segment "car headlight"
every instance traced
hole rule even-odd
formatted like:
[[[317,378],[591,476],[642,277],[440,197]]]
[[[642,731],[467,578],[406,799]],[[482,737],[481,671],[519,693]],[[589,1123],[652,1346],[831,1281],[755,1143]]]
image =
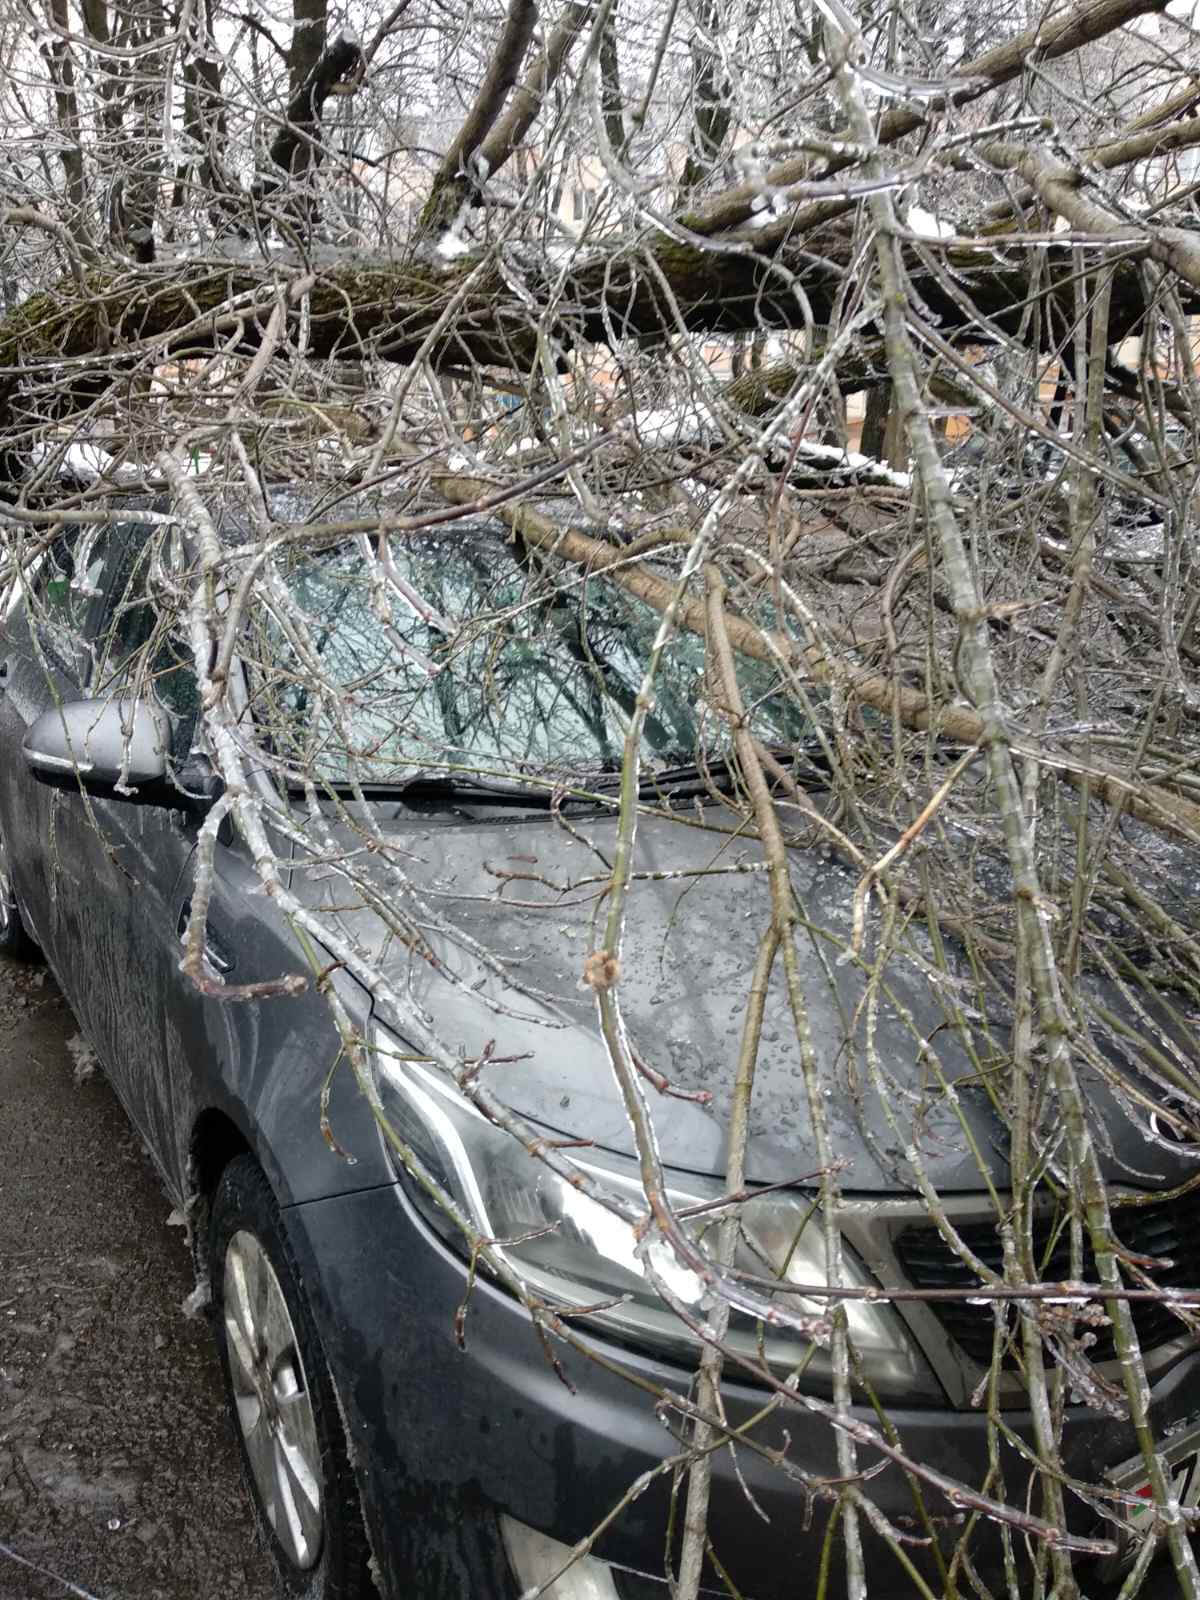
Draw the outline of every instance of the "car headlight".
[[[699,1342],[650,1286],[635,1248],[634,1230],[626,1221],[558,1177],[511,1136],[493,1125],[441,1074],[405,1056],[378,1030],[373,1041],[377,1080],[384,1110],[398,1137],[408,1145],[484,1238],[496,1241],[499,1253],[530,1289],[554,1306],[618,1302],[579,1320],[632,1344],[694,1363]],[[741,1234],[736,1264],[749,1271],[795,1283],[826,1282],[821,1219],[810,1195],[774,1191],[740,1206]],[[865,1376],[880,1393],[914,1398],[931,1390],[931,1376],[895,1311],[886,1304],[850,1300],[846,1305],[849,1334]],[[830,1352],[789,1329],[765,1327],[740,1313],[731,1314],[727,1344],[759,1360],[763,1354],[781,1377],[799,1369],[802,1387],[825,1390],[830,1382]],[[572,1151],[575,1164],[645,1209],[635,1162],[599,1151]],[[705,1289],[699,1278],[679,1263],[667,1245],[654,1248],[654,1270],[703,1321]],[[676,1210],[716,1200],[724,1191],[721,1182],[671,1170],[668,1193]],[[466,1253],[467,1241],[445,1212],[414,1182],[409,1190],[423,1216],[453,1248]],[[722,1213],[716,1210],[686,1222],[698,1242],[714,1234]],[[845,1281],[866,1286],[873,1281],[845,1248]],[[825,1304],[788,1294],[785,1304],[806,1314],[820,1315]]]

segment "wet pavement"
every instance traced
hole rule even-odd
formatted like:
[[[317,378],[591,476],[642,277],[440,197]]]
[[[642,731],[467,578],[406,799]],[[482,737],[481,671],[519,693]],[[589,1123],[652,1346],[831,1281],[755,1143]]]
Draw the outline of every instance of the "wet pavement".
[[[272,1600],[276,1592],[255,1536],[207,1323],[182,1314],[193,1280],[182,1227],[168,1225],[170,1207],[153,1167],[101,1073],[75,1078],[80,1063],[67,1045],[78,1030],[52,979],[41,970],[0,960],[0,1600],[59,1600],[74,1593],[100,1600]]]

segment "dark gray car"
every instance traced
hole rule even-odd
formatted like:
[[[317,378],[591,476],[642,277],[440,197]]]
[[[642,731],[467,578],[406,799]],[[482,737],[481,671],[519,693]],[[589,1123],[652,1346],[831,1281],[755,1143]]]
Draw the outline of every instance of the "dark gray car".
[[[294,994],[259,992],[314,971],[312,947],[265,891],[244,833],[223,824],[214,841],[214,880],[204,928],[203,983],[180,973],[200,828],[220,790],[198,741],[196,679],[180,636],[160,620],[143,524],[115,524],[55,543],[9,606],[0,645],[0,951],[43,950],[175,1201],[191,1218],[250,1482],[288,1588],[329,1600],[368,1594],[373,1580],[385,1599],[516,1595],[550,1576],[672,1443],[646,1391],[686,1394],[698,1349],[599,1214],[414,1057],[404,1021],[334,958],[341,940],[401,987],[465,1060],[487,1057],[491,1040],[505,1102],[549,1134],[591,1141],[580,1160],[637,1194],[628,1123],[612,1087],[589,996],[578,987],[594,906],[585,895],[556,892],[604,872],[620,723],[637,690],[655,619],[597,585],[565,616],[560,602],[517,603],[529,578],[499,537],[429,538],[408,545],[409,577],[465,617],[514,585],[507,655],[469,640],[453,671],[431,677],[416,627],[397,645],[368,598],[336,585],[358,559],[334,547],[293,564],[290,598],[308,617],[324,617],[323,660],[343,710],[314,702],[298,671],[295,640],[258,619],[238,648],[246,728],[270,728],[271,773],[249,767],[248,784],[283,883],[330,930],[321,981]],[[767,888],[754,870],[710,874],[703,895],[680,894],[680,879],[758,857],[699,774],[681,761],[697,743],[697,659],[683,646],[665,665],[648,736],[658,814],[641,819],[621,995],[632,1025],[691,1097],[671,1101],[659,1132],[672,1189],[683,1202],[722,1195],[729,1088],[722,1075],[766,918]],[[832,964],[814,946],[811,1018],[849,1199],[842,1219],[853,1280],[942,1289],[974,1282],[916,1199],[906,1155],[882,1113],[847,1095],[836,1069],[864,977],[854,964]],[[990,1472],[986,1418],[970,1399],[992,1359],[992,1312],[963,1300],[851,1305],[851,1334],[869,1380],[912,1458],[981,1486]],[[714,1462],[711,1541],[737,1590],[751,1600],[809,1591],[831,1506],[774,1468],[770,1452],[786,1452],[801,1476],[837,1478],[833,1432],[802,1409],[777,1409],[757,1428],[758,1451],[720,1452]],[[483,1235],[514,1242],[505,1259],[524,1283],[557,1304],[605,1302],[586,1334],[602,1361],[560,1348],[557,1371],[524,1308],[497,1281],[472,1273],[461,1235],[396,1161],[354,1079],[321,988],[331,986],[351,1028],[372,1042],[387,1116]],[[812,1206],[804,1180],[818,1165],[799,1060],[783,1001],[770,999],[748,1159],[752,1183],[772,1189],[754,1214],[765,1252]],[[926,1167],[980,1258],[1001,1264],[991,1205],[955,1117],[964,1114],[1002,1189],[1007,1135],[986,1095],[965,1092],[955,1113],[932,1100],[920,1130]],[[557,1587],[558,1600],[661,1598],[670,1475],[655,1475]],[[1136,1312],[1161,1431],[1182,1463],[1198,1448],[1196,1345],[1161,1306]],[[1194,1191],[1129,1209],[1125,1245],[1161,1262],[1160,1283],[1200,1284],[1200,1199]],[[944,1010],[915,969],[891,973],[877,1044],[895,1073],[917,1083],[921,1040],[944,1028]],[[1195,1174],[1195,1155],[1123,1120],[1110,1178],[1145,1200]],[[1079,1405],[1066,1431],[1066,1471],[1092,1481],[1105,1464],[1117,1469],[1137,1452],[1125,1426]],[[797,852],[793,876],[814,925],[845,930],[854,882],[836,863]],[[771,1336],[772,1368],[804,1367],[801,1392],[828,1393],[827,1358],[792,1335]],[[801,750],[806,732],[764,683],[759,712],[777,747]],[[914,1516],[911,1485],[892,1467],[870,1483],[872,1496],[892,1520]],[[329,730],[345,712],[372,780],[355,793]],[[414,910],[398,938],[395,909],[371,894],[394,852]],[[873,1593],[909,1592],[909,1581],[869,1529]],[[733,1427],[762,1410],[766,1393],[734,1372],[725,1384]],[[1016,1381],[1002,1374],[1013,1440],[1029,1436]],[[528,781],[532,767],[576,773],[575,793]],[[1047,1278],[1068,1276],[1046,1219]],[[735,1321],[730,1338],[754,1353],[758,1329]],[[373,725],[381,692],[404,708]],[[356,861],[353,894],[338,862]]]

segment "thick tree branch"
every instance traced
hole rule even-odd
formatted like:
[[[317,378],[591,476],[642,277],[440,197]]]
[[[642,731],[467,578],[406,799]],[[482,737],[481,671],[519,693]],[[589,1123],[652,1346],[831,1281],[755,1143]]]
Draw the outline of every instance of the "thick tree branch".
[[[1160,227],[1149,223],[1120,219],[1085,192],[1087,179],[1082,171],[1030,148],[998,141],[981,147],[980,154],[997,167],[1019,173],[1046,207],[1069,222],[1072,226],[1102,239],[1108,237],[1129,240],[1138,253],[1156,260],[1191,286],[1200,291],[1200,234],[1177,227]]]
[[[293,0],[293,34],[288,58],[289,72],[289,101],[294,104],[300,99],[310,78],[316,71],[326,46],[326,20],[327,0]]]
[[[1042,20],[1005,43],[955,69],[953,77],[963,79],[963,88],[949,97],[953,105],[965,105],[1018,77],[1029,57],[1051,61],[1109,33],[1140,15],[1164,11],[1168,0],[1091,0],[1058,17]],[[811,159],[802,157],[784,162],[767,173],[764,183],[744,183],[728,190],[681,219],[690,232],[711,235],[738,227],[750,220],[764,186],[779,190],[807,178],[832,176],[849,164],[847,159],[830,161],[822,173],[813,174]],[[925,113],[905,108],[890,110],[881,118],[878,134],[880,144],[891,144],[923,127],[928,112],[939,108],[933,101]],[[847,209],[846,202],[832,201],[804,209],[803,224],[829,219]]]
[[[264,181],[255,186],[254,199],[260,202],[269,199],[288,183],[294,183],[312,165],[320,143],[320,120],[325,103],[335,88],[346,83],[361,67],[362,53],[357,39],[352,33],[343,32],[324,51],[289,101],[285,120],[276,134],[269,151],[268,162],[282,174],[278,181]]]
[[[473,254],[447,264],[422,261],[331,264],[318,272],[306,300],[308,357],[361,358],[367,352],[390,362],[408,362],[423,353],[437,366],[474,362],[518,372],[532,371],[547,336],[563,361],[573,347],[624,341],[662,342],[680,330],[729,334],[766,327],[807,328],[809,316],[820,326],[835,313],[855,244],[849,219],[776,246],[773,256],[739,247],[723,250],[662,237],[648,252],[618,243],[581,258],[560,276],[553,263],[529,266],[518,294],[498,267]],[[61,419],[94,400],[129,361],[208,352],[233,334],[233,349],[254,350],[276,301],[276,285],[304,271],[304,263],[260,267],[234,261],[121,274],[91,271],[82,294],[74,280],[32,297],[0,323],[0,369],[8,369],[8,386],[46,383],[39,403],[43,417]],[[910,264],[911,281],[940,322],[943,338],[981,338],[980,315],[1021,336],[1030,296],[1062,299],[1062,316],[1068,315],[1073,293],[1071,246],[1041,251],[1042,276],[1035,288],[1021,250],[995,247],[945,251],[956,277],[953,289],[914,252]],[[1137,328],[1145,311],[1145,288],[1135,260],[1122,260],[1113,267],[1111,334],[1114,340]],[[1191,266],[1183,276],[1200,291],[1200,242],[1178,229],[1155,231],[1165,260],[1175,249]],[[1120,233],[1112,218],[1066,187],[1064,201],[1091,207],[1082,226]],[[875,381],[851,356],[847,383]],[[64,384],[60,361],[92,358],[93,366],[75,368]]]
[[[527,51],[537,20],[536,0],[510,0],[503,33],[474,103],[435,174],[420,224],[420,232],[435,233],[453,223],[472,184],[472,162],[476,161],[476,181],[484,179],[490,170],[486,163],[474,160],[481,144],[501,114]]]
[[[1200,144],[1200,116],[1166,126],[1156,125],[1148,129],[1131,130],[1114,139],[1090,148],[1085,152],[1086,158],[1099,169],[1112,170],[1141,161],[1164,157],[1171,153]],[[986,214],[989,219],[1003,219],[1012,215],[1014,208],[1029,204],[1034,197],[1034,191],[1028,190],[1011,201],[1005,200],[990,208]]]
[[[538,116],[548,91],[559,77],[568,54],[591,10],[586,0],[569,0],[543,49],[535,55],[525,76],[512,93],[504,110],[479,148],[478,166],[492,176],[507,164],[521,144]]]

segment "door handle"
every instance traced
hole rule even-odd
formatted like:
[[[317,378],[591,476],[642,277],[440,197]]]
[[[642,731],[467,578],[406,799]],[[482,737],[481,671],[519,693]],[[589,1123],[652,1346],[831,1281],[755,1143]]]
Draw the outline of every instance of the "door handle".
[[[233,958],[226,954],[206,923],[203,950],[204,958],[214,970],[220,974],[225,974],[231,971],[235,964]],[[182,905],[177,924],[177,932],[181,945],[186,944],[187,927],[191,916],[192,902],[189,896]]]

